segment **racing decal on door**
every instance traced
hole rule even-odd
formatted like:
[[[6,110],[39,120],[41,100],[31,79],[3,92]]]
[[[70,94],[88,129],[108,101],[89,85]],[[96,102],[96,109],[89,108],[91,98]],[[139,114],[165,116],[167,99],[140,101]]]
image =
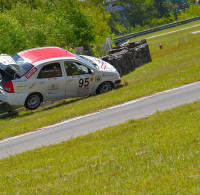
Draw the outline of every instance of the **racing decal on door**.
[[[89,90],[89,78],[84,78],[86,79],[81,78],[79,81],[79,86],[78,90]]]
[[[58,90],[59,88],[59,84],[52,84],[48,85],[48,90]]]
[[[53,91],[52,91],[47,93],[49,94],[47,95],[52,96],[54,96],[58,93]]]
[[[85,78],[85,80],[81,78],[79,81],[79,87],[83,87],[83,86],[87,87],[89,84],[89,78]]]
[[[97,82],[100,82],[102,79],[100,75],[95,78]]]
[[[58,80],[58,78],[56,77],[50,77],[52,78],[48,78],[48,80]]]
[[[29,88],[29,89],[33,88],[36,84],[37,83],[33,83]]]
[[[25,76],[28,80],[36,71],[37,73],[37,68],[36,67],[32,68]]]
[[[82,76],[78,75],[74,75],[72,76],[73,80],[75,78],[80,78]]]

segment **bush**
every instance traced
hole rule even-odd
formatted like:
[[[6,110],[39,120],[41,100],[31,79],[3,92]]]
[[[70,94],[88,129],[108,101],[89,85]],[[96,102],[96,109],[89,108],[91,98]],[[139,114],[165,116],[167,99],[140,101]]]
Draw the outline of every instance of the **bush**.
[[[190,9],[187,9],[178,16],[178,20],[182,20],[198,16],[200,16],[200,5],[197,5],[191,4],[189,8]]]
[[[21,30],[20,29],[20,25],[16,20],[12,19],[7,16],[3,14],[1,14],[0,17],[0,27],[1,25],[0,32],[0,53],[15,53],[20,47],[20,49],[25,48],[25,38]]]

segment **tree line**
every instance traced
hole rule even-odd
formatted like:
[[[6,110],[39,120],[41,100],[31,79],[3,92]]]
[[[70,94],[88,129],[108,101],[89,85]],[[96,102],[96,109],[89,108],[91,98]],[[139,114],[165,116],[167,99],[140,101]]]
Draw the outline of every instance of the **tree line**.
[[[179,20],[187,14],[189,18],[190,17],[197,16],[199,12],[199,6],[195,6],[195,0],[119,0],[115,1],[111,1],[117,6],[122,5],[123,8],[122,11],[116,12],[113,10],[110,11],[111,17],[109,24],[114,32],[120,34],[125,34],[128,32],[130,32],[142,30],[155,27],[161,25]],[[197,10],[194,12],[192,11]]]
[[[108,23],[110,15],[105,10],[102,6],[96,6],[94,2],[77,2],[73,0],[28,0],[30,1],[22,0],[0,0],[0,52],[12,54],[25,49],[44,46],[58,46],[69,50],[79,46],[86,45],[101,44],[110,33],[110,29]]]
[[[0,0],[0,53],[4,53],[13,54],[19,51],[31,48],[45,46],[58,46],[72,51],[75,47],[86,45],[92,45],[94,54],[101,55],[99,48],[108,36],[117,36],[132,31],[136,31],[169,22],[177,19],[179,14],[176,9],[173,12],[173,2],[169,1],[168,3],[162,0],[119,0],[115,1],[91,0],[85,1],[63,0]],[[123,7],[123,11],[117,12],[113,10],[107,11],[106,8],[110,2]],[[189,17],[191,14],[188,10],[185,14],[185,17]],[[195,14],[199,13],[198,9]],[[170,11],[170,6],[172,7]]]

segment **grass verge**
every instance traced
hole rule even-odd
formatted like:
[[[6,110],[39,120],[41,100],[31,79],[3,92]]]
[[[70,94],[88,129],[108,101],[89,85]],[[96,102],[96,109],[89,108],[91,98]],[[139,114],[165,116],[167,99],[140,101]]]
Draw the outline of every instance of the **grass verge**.
[[[200,141],[199,123],[200,107],[200,101],[193,104],[182,106],[163,112],[159,112],[151,116],[137,120],[131,120],[123,124],[92,133],[88,135],[72,139],[57,145],[45,147],[7,158],[0,161],[1,172],[0,177],[0,193],[5,194],[200,194],[200,188],[199,184],[200,174],[200,151],[199,147]]]
[[[140,97],[145,96],[161,91],[173,88],[185,84],[194,82],[200,80],[200,57],[199,53],[200,49],[200,34],[190,34],[194,31],[200,30],[200,27],[196,27],[190,29],[159,37],[147,40],[149,45],[153,61],[139,68],[122,78],[122,84],[126,82],[129,85],[124,85],[120,88],[112,91],[108,93],[96,96],[92,96],[85,98],[79,98],[66,100],[62,101],[55,105],[47,108],[42,108],[32,112],[30,111],[24,112],[10,118],[0,119],[0,139],[2,139],[27,132],[49,125],[53,124],[66,119],[94,112],[101,109]],[[189,24],[175,27],[175,29],[189,27]],[[163,43],[163,48],[162,50],[158,48],[159,43]],[[196,24],[195,22],[190,24],[191,26]],[[175,30],[173,28],[169,30],[168,31]],[[163,31],[159,32],[163,34]]]

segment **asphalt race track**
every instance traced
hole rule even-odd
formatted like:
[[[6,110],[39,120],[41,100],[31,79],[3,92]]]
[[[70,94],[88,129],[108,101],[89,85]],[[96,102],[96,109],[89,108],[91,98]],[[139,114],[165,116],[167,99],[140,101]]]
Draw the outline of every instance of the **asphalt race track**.
[[[25,151],[30,150],[44,146],[58,143],[69,139],[75,137],[88,134],[103,128],[119,124],[124,122],[130,119],[136,119],[150,115],[158,111],[162,111],[168,109],[181,105],[194,102],[200,100],[200,81],[195,83],[189,84],[184,86],[167,91],[162,92],[146,97],[131,101],[117,106],[102,110],[96,113],[85,116],[67,120],[61,123],[51,126],[43,128],[33,132],[0,141],[0,159],[8,157]]]

